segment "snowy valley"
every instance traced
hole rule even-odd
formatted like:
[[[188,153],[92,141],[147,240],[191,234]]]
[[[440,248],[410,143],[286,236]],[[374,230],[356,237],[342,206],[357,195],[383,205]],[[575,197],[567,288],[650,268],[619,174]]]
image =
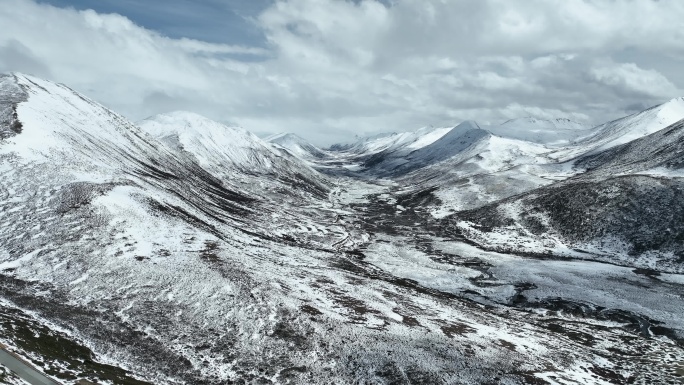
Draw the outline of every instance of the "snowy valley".
[[[679,384],[684,376],[684,104],[683,98],[592,128],[566,120],[519,119],[488,127],[468,120],[452,127],[423,128],[414,132],[387,134],[322,149],[291,133],[261,139],[241,128],[230,127],[189,112],[171,112],[135,123],[63,85],[21,74],[0,76],[0,342],[60,383],[71,384],[80,379],[106,384]]]

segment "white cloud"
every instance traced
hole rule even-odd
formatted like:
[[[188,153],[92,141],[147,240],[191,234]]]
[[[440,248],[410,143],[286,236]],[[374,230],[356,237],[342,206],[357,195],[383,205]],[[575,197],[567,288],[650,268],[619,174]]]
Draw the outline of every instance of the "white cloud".
[[[620,91],[627,92],[632,92],[649,96],[656,96],[670,94],[674,94],[678,91],[676,86],[669,81],[665,76],[654,70],[645,70],[632,63],[624,63],[617,65],[602,66],[591,69],[591,73],[596,80],[608,86],[613,87]]]
[[[265,33],[268,49],[215,44],[187,39],[171,39],[136,25],[123,16],[56,8],[26,0],[5,0],[0,12],[0,71],[24,71],[65,83],[134,119],[171,109],[189,109],[218,120],[240,124],[253,131],[293,131],[321,142],[343,140],[359,133],[412,129],[429,124],[454,124],[466,118],[490,123],[528,113],[541,117],[563,116],[596,123],[620,116],[635,104],[654,104],[683,94],[684,76],[678,70],[684,57],[684,30],[678,27],[684,15],[684,2],[676,0],[554,0],[395,0],[390,7],[376,1],[308,0],[277,1],[254,21]],[[630,51],[630,61],[620,61],[620,54]]]

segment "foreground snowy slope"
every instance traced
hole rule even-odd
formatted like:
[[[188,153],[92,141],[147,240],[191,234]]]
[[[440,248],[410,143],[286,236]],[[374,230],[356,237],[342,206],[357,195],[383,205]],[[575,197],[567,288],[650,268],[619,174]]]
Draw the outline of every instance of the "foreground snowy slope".
[[[680,285],[683,276],[670,274],[655,279],[611,265],[582,261],[541,261],[483,251],[458,232],[451,219],[435,219],[420,206],[420,197],[395,194],[402,180],[388,182],[324,177],[284,149],[273,147],[249,134],[188,113],[174,113],[149,119],[142,128],[64,86],[22,75],[0,77],[0,340],[52,376],[68,383],[82,377],[98,383],[133,384],[206,384],[239,383],[288,384],[334,383],[399,384],[508,384],[663,383],[673,381],[683,359]],[[449,136],[414,142],[417,154],[431,167],[450,164],[475,146],[480,150],[452,166],[476,162],[476,168],[498,172],[514,170],[520,144],[498,138],[469,125]],[[441,150],[453,151],[444,159]]]
[[[273,162],[259,175],[258,169],[249,169],[249,174],[235,172],[233,180],[224,180],[211,170],[236,159],[224,157],[221,164],[203,167],[200,162],[210,159],[160,143],[130,122],[63,86],[22,75],[2,77],[3,110],[8,111],[0,154],[3,185],[0,194],[3,216],[0,231],[4,293],[65,327],[76,328],[78,335],[88,339],[95,331],[121,327],[135,333],[151,323],[148,312],[150,303],[165,287],[178,295],[177,305],[193,303],[199,293],[231,293],[230,276],[235,277],[236,283],[249,281],[249,275],[219,258],[222,252],[244,257],[243,247],[282,238],[283,247],[295,240],[305,248],[344,242],[348,233],[344,228],[333,224],[337,212],[318,212],[317,217],[330,223],[329,227],[311,224],[306,214],[321,202],[317,196],[328,197],[323,187],[299,188],[305,181],[301,171],[316,174],[297,159],[272,153],[269,160],[260,155],[258,162]],[[90,342],[101,352],[108,352],[109,360],[121,359],[134,367],[153,368],[184,355],[146,334],[152,339],[130,351],[127,347],[133,337],[96,337]],[[50,306],[30,296],[35,284],[13,286],[28,281],[41,285],[48,282],[51,301]],[[178,373],[195,374],[190,362],[184,357]],[[259,185],[262,198],[237,187]],[[88,309],[98,308],[104,313],[87,315]],[[215,132],[199,127],[205,137]],[[202,150],[203,140],[190,150]],[[192,282],[205,282],[207,287],[196,287]],[[255,140],[260,149],[271,149]],[[185,321],[178,317],[180,331]],[[240,152],[225,149],[224,154]]]

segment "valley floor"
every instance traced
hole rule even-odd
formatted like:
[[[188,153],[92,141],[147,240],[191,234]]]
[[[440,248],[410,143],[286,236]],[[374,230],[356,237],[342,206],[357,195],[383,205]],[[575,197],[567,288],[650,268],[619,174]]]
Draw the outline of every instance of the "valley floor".
[[[506,383],[555,384],[681,384],[684,367],[684,325],[681,315],[684,304],[684,276],[623,267],[589,260],[503,254],[484,250],[413,201],[421,197],[397,194],[390,181],[373,183],[339,176],[326,204],[316,209],[329,214],[299,225],[279,241],[240,240],[241,256],[223,252],[226,246],[218,241],[204,268],[221,273],[198,286],[191,285],[180,291],[153,281],[146,283],[155,290],[166,287],[158,296],[138,296],[145,284],[111,281],[109,291],[123,296],[113,302],[105,297],[88,306],[68,302],[49,304],[37,294],[39,285],[3,274],[0,284],[5,305],[2,316],[2,342],[9,344],[51,376],[67,384],[79,378],[121,384],[168,383],[347,383],[369,384]],[[327,246],[312,247],[311,233],[326,234]],[[151,370],[143,369],[155,360],[167,360]],[[229,295],[219,293],[226,284],[234,286]],[[135,306],[136,298],[145,298],[144,307]],[[227,272],[227,265],[240,270]],[[91,270],[89,280],[99,273]],[[131,356],[131,344],[138,345]]]

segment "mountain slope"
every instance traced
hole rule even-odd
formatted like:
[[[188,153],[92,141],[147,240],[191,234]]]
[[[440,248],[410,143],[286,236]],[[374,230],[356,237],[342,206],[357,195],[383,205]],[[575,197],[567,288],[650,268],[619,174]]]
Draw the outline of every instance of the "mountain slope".
[[[16,107],[16,112],[22,125],[22,133],[4,140],[0,153],[7,159],[16,158],[18,162],[29,165],[33,163],[55,170],[51,182],[63,186],[75,183],[88,183],[96,185],[130,185],[137,189],[154,188],[164,196],[183,201],[183,207],[192,207],[208,217],[222,221],[242,221],[244,213],[251,211],[250,204],[252,198],[224,184],[198,164],[167,148],[136,126],[120,116],[63,86],[22,75],[16,75],[7,79],[23,90],[27,100]]]
[[[271,152],[259,138],[243,129],[234,127],[229,127],[196,114],[182,111],[177,111],[148,118],[138,123],[139,127],[152,136],[170,145],[193,154],[202,166],[212,167],[218,162],[233,169],[252,170],[261,172],[270,170],[274,165],[269,160]]]
[[[492,134],[483,130],[474,122],[464,122],[448,131],[437,139],[432,141],[437,135],[430,135],[428,140],[422,139],[420,133],[414,133],[415,140],[411,142],[414,146],[408,145],[402,146],[398,148],[388,149],[376,153],[364,160],[363,166],[372,173],[385,176],[392,175],[401,175],[426,166],[443,161],[468,151],[474,151],[476,145]]]
[[[635,114],[600,125],[592,129],[590,134],[577,140],[568,147],[555,152],[552,157],[560,161],[567,161],[580,156],[591,155],[616,146],[644,137],[660,130],[684,118],[684,98],[678,98]]]
[[[484,137],[477,145],[446,160],[419,168],[398,178],[402,185],[411,186],[413,190],[430,190],[436,199],[430,210],[440,218],[450,212],[470,209],[518,194],[552,183],[554,178],[565,173],[563,166],[552,164],[546,156],[549,150],[545,146],[529,142],[489,135]]]
[[[665,175],[684,176],[681,170],[684,166],[684,119],[683,119],[661,130],[649,135],[595,154],[583,156],[574,161],[577,168],[588,170],[586,176],[599,177],[607,177],[611,175],[628,174],[657,174],[661,172]]]
[[[269,287],[274,276],[258,278],[265,265],[264,256],[275,258],[271,263],[283,263],[272,251],[293,248],[305,259],[314,256],[310,249],[321,249],[338,241],[342,246],[349,232],[334,224],[335,211],[326,211],[321,200],[290,183],[292,173],[270,178],[272,174],[242,173],[234,169],[234,179],[227,180],[200,161],[211,160],[158,142],[134,124],[66,87],[24,75],[3,76],[3,111],[10,111],[9,125],[2,126],[6,136],[0,142],[0,210],[3,214],[0,235],[0,291],[3,298],[70,332],[74,340],[82,340],[102,359],[113,361],[163,383],[183,381],[193,383],[208,378],[226,378],[225,363],[204,368],[201,351],[186,351],[185,346],[208,341],[218,347],[234,335],[217,338],[205,330],[225,323],[226,308],[234,319],[253,319],[233,330],[243,334],[268,312],[269,302],[245,310],[240,304],[247,303],[258,286]],[[272,151],[270,170],[307,169],[302,162]],[[234,341],[230,344],[248,360],[251,349],[256,357],[262,356],[257,347],[242,349]],[[258,195],[253,194],[242,186],[256,184],[261,187]],[[196,140],[196,154],[209,155]],[[32,295],[38,290],[46,293],[45,301]],[[266,163],[249,158],[251,165]],[[274,301],[283,294],[272,293]],[[224,154],[241,152],[225,149]],[[222,164],[233,162],[235,158],[226,159]],[[168,334],[170,329],[184,334]],[[214,294],[220,298],[207,301]]]
[[[365,157],[382,152],[395,152],[404,149],[409,152],[429,145],[443,136],[450,131],[453,127],[441,127],[437,128],[429,127],[425,127],[412,132],[392,133],[380,134],[359,140],[355,143],[348,145],[333,145],[331,148],[342,153],[348,157],[352,155],[359,157]]]
[[[288,194],[299,195],[306,192],[318,198],[326,199],[329,188],[329,182],[299,158],[269,145],[254,135],[241,128],[229,127],[196,114],[185,112],[174,112],[149,118],[139,123],[142,130],[161,141],[171,151],[189,155],[202,167],[220,178],[223,182],[266,199],[259,191],[263,190],[262,186],[254,188],[256,178],[268,177],[275,183],[279,182],[284,185],[279,188],[288,189],[284,186],[297,185],[297,189],[288,191]]]

